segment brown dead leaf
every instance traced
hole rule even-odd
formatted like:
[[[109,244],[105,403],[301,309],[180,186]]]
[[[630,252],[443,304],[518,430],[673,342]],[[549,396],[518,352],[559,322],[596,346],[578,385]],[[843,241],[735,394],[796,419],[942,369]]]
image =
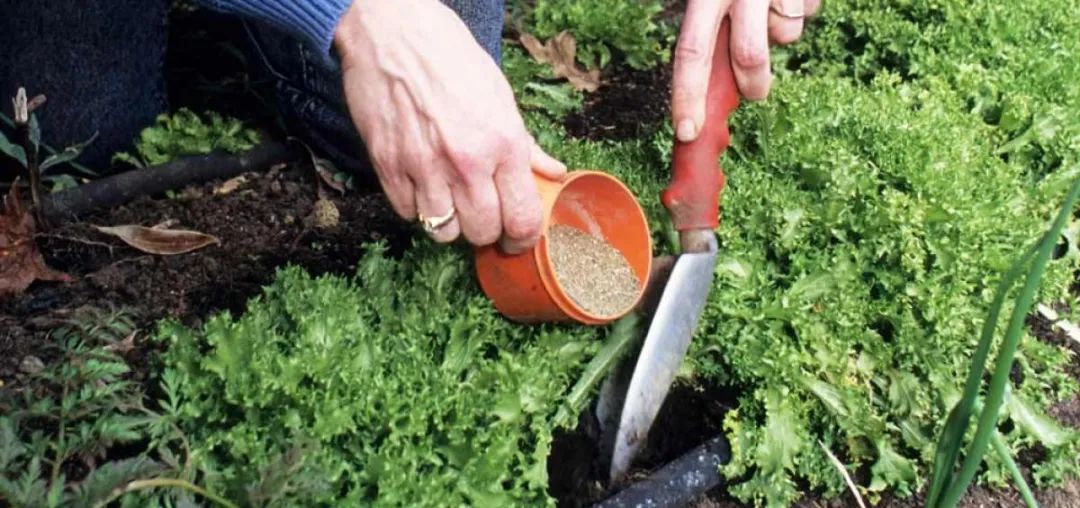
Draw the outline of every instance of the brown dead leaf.
[[[179,221],[175,219],[170,218],[150,227],[153,229],[168,229],[176,225]]]
[[[132,331],[122,340],[118,342],[115,342],[104,347],[105,350],[115,352],[121,354],[125,354],[133,350],[135,346],[134,341],[137,331]]]
[[[329,160],[318,158],[313,159],[315,168],[323,184],[333,189],[344,196],[346,190],[344,183],[335,179],[336,169]]]
[[[163,228],[147,227],[135,225],[122,225],[118,226],[94,226],[100,232],[118,237],[129,245],[141,251],[152,254],[165,255],[173,255],[187,253],[211,245],[220,244],[220,240],[214,236],[195,231],[185,230],[175,230]]]
[[[48,267],[34,240],[37,227],[33,215],[23,207],[18,195],[17,179],[12,185],[9,194],[4,200],[3,210],[0,214],[0,298],[21,293],[36,280],[70,282],[74,280],[71,276]]]
[[[550,39],[545,43],[541,43],[535,36],[525,33],[520,36],[519,40],[534,59],[538,62],[552,65],[553,71],[557,77],[566,78],[575,89],[591,92],[595,91],[600,85],[600,73],[598,69],[588,71],[578,68],[576,62],[576,41],[570,31],[563,31]]]
[[[214,189],[213,193],[216,195],[221,195],[228,194],[238,189],[241,185],[247,181],[246,175],[240,175],[229,179]]]

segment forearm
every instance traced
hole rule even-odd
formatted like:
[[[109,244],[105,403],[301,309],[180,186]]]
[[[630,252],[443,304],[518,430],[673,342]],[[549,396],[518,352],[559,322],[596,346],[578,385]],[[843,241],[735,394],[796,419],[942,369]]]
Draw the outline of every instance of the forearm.
[[[305,42],[312,50],[317,52],[321,60],[327,64],[332,62],[331,53],[334,31],[339,21],[353,0],[196,0],[201,4],[215,11],[263,21]]]

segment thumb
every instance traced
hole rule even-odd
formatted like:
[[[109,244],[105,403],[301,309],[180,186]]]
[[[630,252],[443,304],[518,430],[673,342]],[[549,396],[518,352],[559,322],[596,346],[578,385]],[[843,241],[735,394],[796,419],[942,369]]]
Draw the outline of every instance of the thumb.
[[[548,154],[533,139],[530,157],[532,169],[543,176],[553,180],[561,180],[568,170],[564,164]]]

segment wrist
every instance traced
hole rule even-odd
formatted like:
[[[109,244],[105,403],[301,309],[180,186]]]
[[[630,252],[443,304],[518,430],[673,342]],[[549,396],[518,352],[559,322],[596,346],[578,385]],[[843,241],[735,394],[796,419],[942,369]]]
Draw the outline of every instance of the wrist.
[[[337,54],[339,60],[344,63],[350,60],[355,51],[358,40],[361,36],[360,31],[364,25],[363,20],[367,17],[363,10],[372,2],[377,0],[353,0],[349,6],[342,14],[332,34],[331,47]]]

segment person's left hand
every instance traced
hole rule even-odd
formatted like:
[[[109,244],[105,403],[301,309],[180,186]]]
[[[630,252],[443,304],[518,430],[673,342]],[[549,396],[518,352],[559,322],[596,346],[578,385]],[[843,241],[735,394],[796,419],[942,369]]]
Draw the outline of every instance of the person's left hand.
[[[700,131],[705,119],[705,105],[714,47],[722,20],[727,16],[731,17],[730,48],[734,75],[742,97],[748,100],[761,100],[767,96],[771,83],[769,44],[791,44],[801,36],[805,18],[817,12],[821,0],[689,0],[675,52],[672,98],[672,119],[679,141],[692,142]]]

